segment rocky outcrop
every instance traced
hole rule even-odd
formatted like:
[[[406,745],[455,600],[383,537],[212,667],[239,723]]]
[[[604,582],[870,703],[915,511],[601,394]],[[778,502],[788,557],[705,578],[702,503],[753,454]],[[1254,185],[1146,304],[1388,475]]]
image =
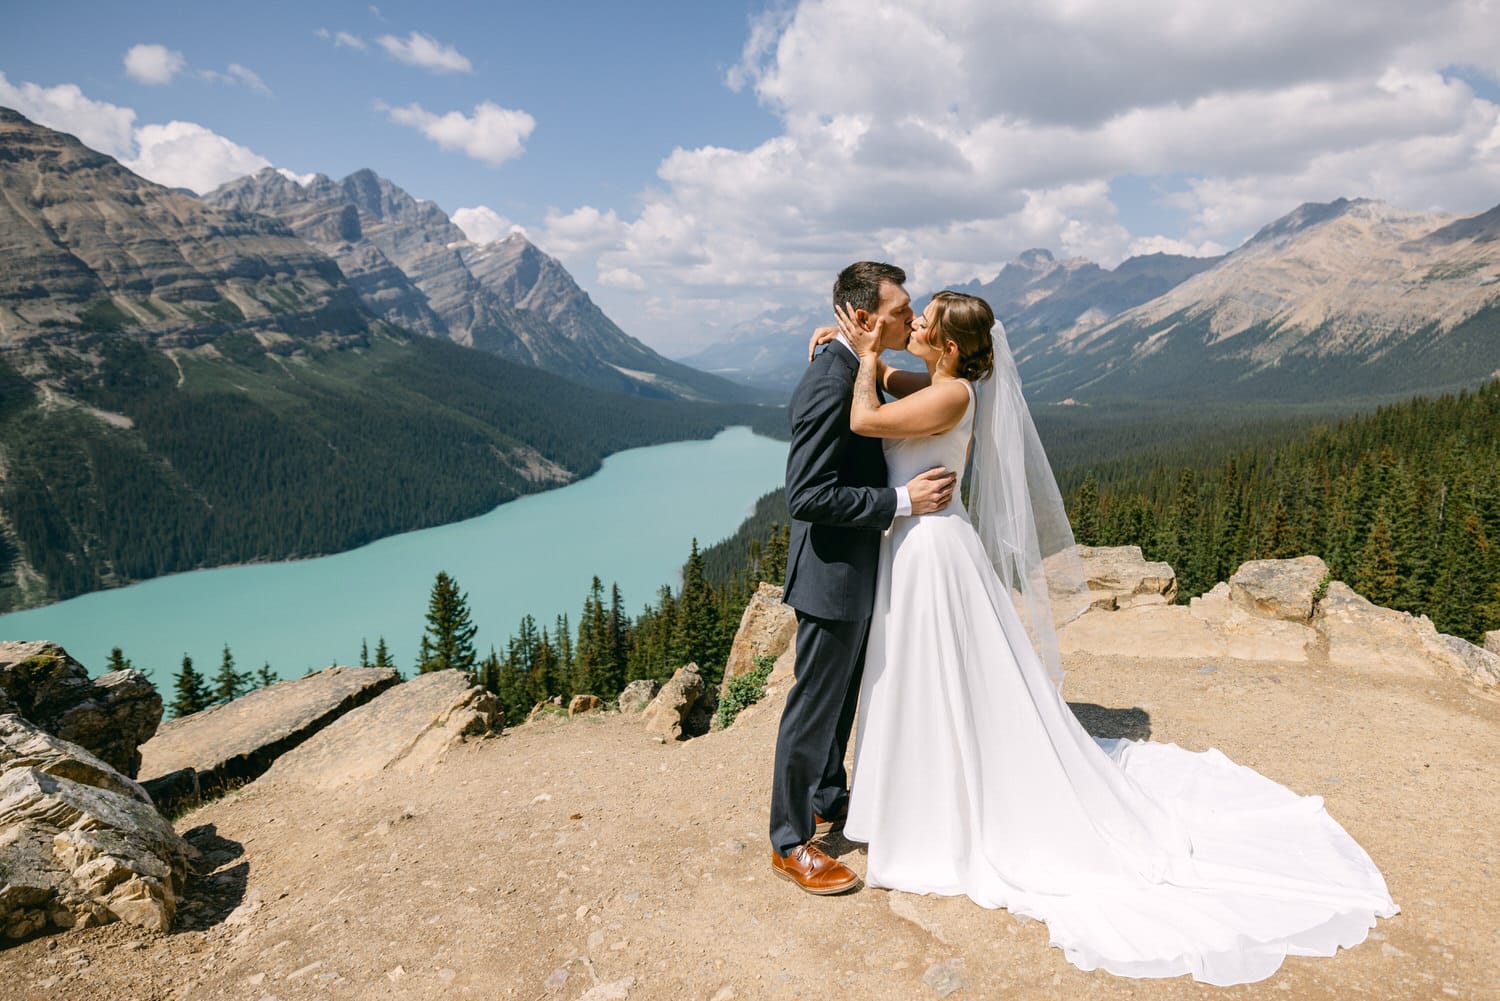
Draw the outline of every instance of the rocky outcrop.
[[[137,777],[141,763],[139,747],[156,733],[163,711],[161,696],[146,676],[134,670],[112,672],[95,679],[59,645],[48,642],[0,642],[0,713],[15,712],[49,733],[80,746],[127,776]]]
[[[320,672],[260,688],[227,703],[165,723],[155,737],[142,748],[142,777],[151,781],[183,769],[194,769],[201,792],[211,793],[229,783],[249,781],[264,773],[280,755],[295,747],[344,714],[369,701],[398,682],[396,671],[386,668],[330,667]]]
[[[186,847],[139,785],[81,747],[54,736],[16,714],[0,715],[0,895],[0,938],[23,938],[50,928],[86,927],[121,920],[158,932],[170,929],[187,870]]]
[[[1328,641],[1329,662],[1361,670],[1395,675],[1434,678],[1458,676],[1484,688],[1500,684],[1500,656],[1454,636],[1439,633],[1428,618],[1374,605],[1342,582],[1332,582],[1318,605],[1316,625]]]
[[[1486,651],[1500,655],[1500,630],[1493,630],[1485,633],[1483,646]]]
[[[1076,549],[1093,603],[1097,607],[1112,609],[1142,604],[1171,604],[1177,597],[1177,582],[1175,571],[1166,563],[1145,560],[1140,546],[1094,547],[1079,545]]]
[[[492,694],[474,683],[471,675],[454,669],[427,673],[386,690],[378,697],[346,714],[277,760],[258,782],[328,789],[375,778],[386,772],[407,773],[424,770],[441,760],[450,748],[469,737],[489,735],[499,728],[498,708]]]
[[[1321,588],[1328,582],[1329,571],[1325,562],[1317,556],[1305,556],[1293,559],[1247,561],[1229,578],[1229,598],[1253,614],[1297,622],[1307,622],[1313,617],[1314,605]]]
[[[1500,686],[1500,656],[1453,636],[1438,633],[1428,618],[1376,606],[1339,581],[1329,581],[1326,565],[1317,557],[1252,561],[1188,605],[1143,605],[1112,611],[1100,606],[1063,627],[1058,634],[1063,652],[1159,659],[1230,659],[1291,665],[1324,663],[1357,672],[1431,678],[1461,678],[1480,687]]]
[[[704,683],[697,664],[689,664],[677,670],[669,681],[664,685],[643,713],[643,725],[648,734],[664,742],[684,739],[693,735],[695,715],[704,693]],[[699,732],[706,732],[707,721]]]
[[[661,683],[650,679],[640,679],[628,683],[618,698],[618,707],[622,713],[638,713],[644,711],[661,689]]]
[[[758,586],[746,607],[729,653],[720,690],[720,698],[731,679],[754,671],[756,657],[764,656],[779,657],[794,639],[797,625],[794,610],[781,602],[782,588],[762,581]]]

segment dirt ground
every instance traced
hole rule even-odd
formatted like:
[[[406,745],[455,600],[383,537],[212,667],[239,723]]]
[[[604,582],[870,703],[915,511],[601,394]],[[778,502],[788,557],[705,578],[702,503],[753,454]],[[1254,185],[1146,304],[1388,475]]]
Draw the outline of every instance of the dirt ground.
[[[681,999],[1070,999],[1093,998],[1500,999],[1500,880],[1495,833],[1500,829],[1500,700],[1461,683],[1350,674],[1325,667],[1074,657],[1064,691],[1094,730],[1219,749],[1302,793],[1318,795],[1381,867],[1402,913],[1379,924],[1366,943],[1328,959],[1291,958],[1275,976],[1259,984],[1219,990],[1189,980],[1135,981],[1073,969],[1047,941],[1045,926],[968,903],[871,889],[831,899],[808,896],[770,873],[766,838],[769,773],[779,695],[751,709],[730,730],[672,746],[650,741],[635,718],[616,714],[546,721],[460,746],[427,776],[387,778],[329,794],[255,782],[180,819],[178,828],[201,854],[174,932],[157,935],[118,925],[34,939],[0,952],[0,995],[9,1000],[358,998]],[[864,870],[862,848],[835,837],[829,847],[857,870]]]

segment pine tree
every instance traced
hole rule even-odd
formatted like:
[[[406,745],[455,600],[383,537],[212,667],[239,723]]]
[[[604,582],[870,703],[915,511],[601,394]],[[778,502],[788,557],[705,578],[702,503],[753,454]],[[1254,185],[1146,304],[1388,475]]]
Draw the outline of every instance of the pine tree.
[[[383,668],[394,668],[395,665],[382,634],[378,637],[373,666]]]
[[[220,668],[212,680],[212,703],[217,704],[227,703],[249,690],[252,677],[248,672],[236,671],[235,662],[228,644],[224,646]]]
[[[758,578],[781,587],[785,579],[788,555],[790,526],[773,523],[763,559],[763,568]]]
[[[133,665],[131,661],[123,655],[122,649],[118,646],[112,648],[107,663],[107,671],[112,672],[132,669]]]
[[[1381,507],[1378,511],[1368,539],[1361,555],[1355,578],[1355,589],[1374,604],[1389,607],[1396,596],[1399,577],[1397,565],[1392,545],[1391,531],[1385,508]]]
[[[1089,472],[1080,488],[1075,504],[1075,515],[1073,519],[1073,528],[1076,541],[1082,545],[1095,546],[1100,545],[1099,494],[1097,481],[1093,473]]]
[[[722,673],[723,663],[716,663],[715,651],[717,644],[717,614],[716,603],[704,575],[704,562],[695,537],[692,541],[689,559],[683,570],[683,583],[677,603],[677,666],[692,662],[698,665],[705,684],[716,685]]]
[[[368,647],[366,639],[362,637],[359,662],[359,666],[363,668],[368,668],[372,666],[369,655]]]
[[[264,662],[262,666],[257,671],[255,679],[258,687],[266,687],[276,683],[280,680],[278,675],[272,670],[268,662]]]
[[[473,645],[473,639],[477,629],[471,622],[466,595],[460,592],[458,583],[442,571],[438,571],[430,597],[427,615],[427,628],[422,637],[422,651],[418,666],[419,673],[450,669],[475,672],[478,661]]]
[[[207,681],[194,667],[190,656],[184,654],[181,668],[174,680],[174,697],[170,707],[174,717],[181,717],[201,711],[214,703]]]

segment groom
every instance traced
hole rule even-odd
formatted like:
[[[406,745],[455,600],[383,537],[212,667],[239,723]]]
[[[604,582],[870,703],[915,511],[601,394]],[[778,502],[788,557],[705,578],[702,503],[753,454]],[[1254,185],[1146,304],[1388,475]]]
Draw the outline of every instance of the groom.
[[[813,894],[837,894],[856,887],[858,876],[812,843],[817,832],[841,827],[848,807],[847,778],[843,762],[854,718],[875,591],[880,535],[898,515],[920,515],[943,509],[951,498],[956,474],[940,469],[929,470],[900,487],[888,487],[881,441],[852,433],[849,414],[859,358],[842,336],[813,359],[793,395],[786,489],[792,523],[783,601],[795,608],[797,619],[795,679],[782,714],[775,753],[770,824],[773,872]],[[884,263],[858,262],[840,272],[833,289],[834,306],[853,305],[855,323],[882,333],[881,351],[905,348],[914,320],[903,269]]]

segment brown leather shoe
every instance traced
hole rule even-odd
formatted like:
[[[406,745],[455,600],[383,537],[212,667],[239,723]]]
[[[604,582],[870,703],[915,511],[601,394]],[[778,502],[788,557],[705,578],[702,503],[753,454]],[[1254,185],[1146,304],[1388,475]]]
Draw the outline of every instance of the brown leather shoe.
[[[808,893],[819,895],[834,895],[853,889],[859,885],[859,878],[850,868],[829,856],[809,842],[795,849],[785,857],[772,853],[772,868],[776,874],[795,883]]]

